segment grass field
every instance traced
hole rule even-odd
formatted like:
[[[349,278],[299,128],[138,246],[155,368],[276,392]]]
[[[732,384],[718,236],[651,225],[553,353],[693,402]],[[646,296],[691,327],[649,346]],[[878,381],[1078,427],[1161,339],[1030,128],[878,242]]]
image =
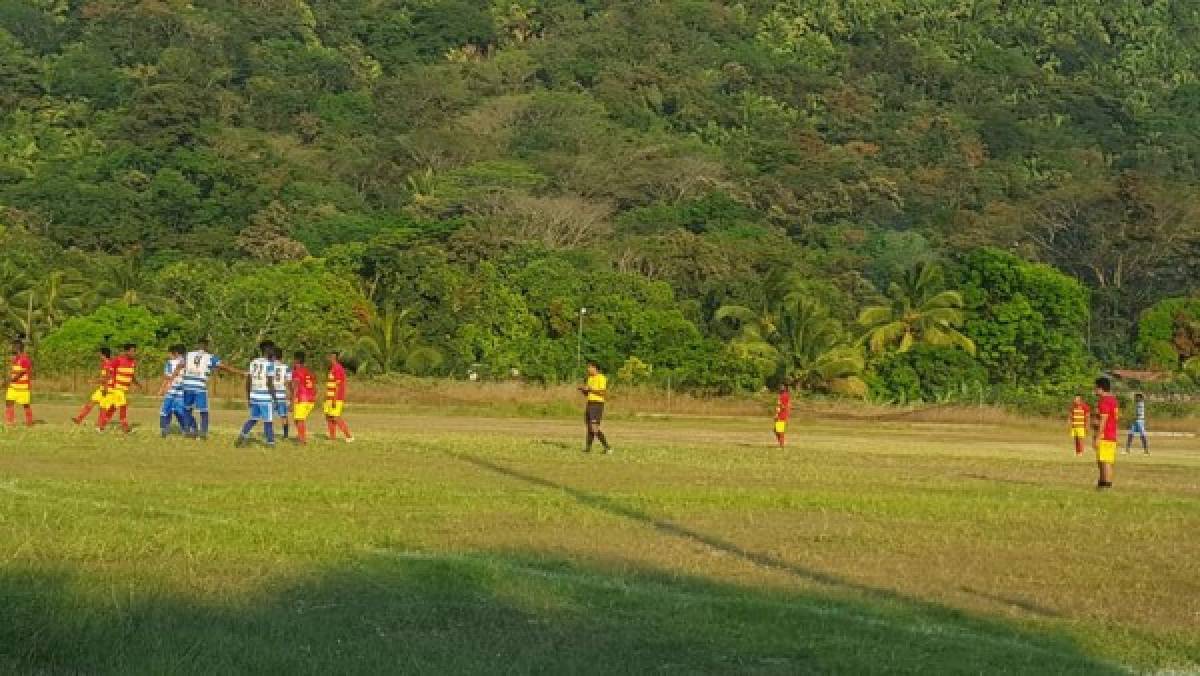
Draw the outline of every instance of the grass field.
[[[36,429],[0,431],[0,673],[865,673],[1103,673],[1198,669],[1200,653],[1200,441],[1186,438],[1155,440],[1155,455],[1119,459],[1114,492],[1097,494],[1092,462],[1074,458],[1061,425],[965,425],[795,420],[792,449],[769,448],[769,422],[746,419],[614,419],[607,425],[616,456],[581,455],[581,424],[573,419],[503,419],[350,411],[358,444],[231,448],[237,412],[219,411],[213,441],[158,440],[152,409],[134,412],[145,425],[127,439],[60,424],[71,412],[64,406],[42,406]]]

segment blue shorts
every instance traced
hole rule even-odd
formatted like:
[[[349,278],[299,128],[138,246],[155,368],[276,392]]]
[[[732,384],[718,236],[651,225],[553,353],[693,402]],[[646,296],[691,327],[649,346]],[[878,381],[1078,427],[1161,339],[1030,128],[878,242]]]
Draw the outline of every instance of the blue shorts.
[[[265,422],[273,422],[273,412],[271,402],[251,402],[249,405],[250,419]]]
[[[184,405],[189,411],[193,409],[202,413],[209,413],[208,391],[184,391]]]
[[[1146,431],[1145,421],[1141,420],[1135,420],[1131,425],[1129,432],[1130,435],[1145,435]]]
[[[174,397],[168,397],[164,398],[160,409],[160,417],[166,417],[175,414],[182,415],[185,411],[184,401],[182,397],[176,396]]]
[[[274,412],[277,417],[285,419],[289,416],[289,402],[285,399],[280,400],[276,400],[274,407]]]

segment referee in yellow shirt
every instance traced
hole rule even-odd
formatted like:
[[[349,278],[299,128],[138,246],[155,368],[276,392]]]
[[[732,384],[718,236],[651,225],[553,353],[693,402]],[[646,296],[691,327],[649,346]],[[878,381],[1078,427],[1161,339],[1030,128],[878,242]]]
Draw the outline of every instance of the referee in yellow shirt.
[[[584,453],[591,453],[593,442],[598,439],[603,446],[605,454],[611,454],[612,450],[601,428],[607,392],[607,378],[600,370],[597,364],[593,361],[589,361],[587,365],[587,374],[586,385],[578,389],[586,398],[585,420],[587,427],[587,439]]]

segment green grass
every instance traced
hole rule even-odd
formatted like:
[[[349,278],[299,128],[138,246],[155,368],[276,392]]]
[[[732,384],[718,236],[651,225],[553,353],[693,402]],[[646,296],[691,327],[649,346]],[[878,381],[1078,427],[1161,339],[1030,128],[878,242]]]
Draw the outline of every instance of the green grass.
[[[1120,458],[1115,492],[1096,494],[1093,465],[1070,454],[1061,428],[799,422],[788,452],[768,448],[769,420],[612,420],[609,433],[619,450],[616,456],[582,456],[577,421],[351,414],[360,443],[235,450],[229,445],[236,413],[219,412],[214,441],[157,440],[149,409],[135,414],[149,425],[126,439],[53,423],[0,433],[0,673],[90,673],[863,673],[1097,673],[1199,668],[1200,662],[1200,452],[1194,439],[1160,440],[1154,456]],[[66,408],[44,407],[39,416],[65,420]]]

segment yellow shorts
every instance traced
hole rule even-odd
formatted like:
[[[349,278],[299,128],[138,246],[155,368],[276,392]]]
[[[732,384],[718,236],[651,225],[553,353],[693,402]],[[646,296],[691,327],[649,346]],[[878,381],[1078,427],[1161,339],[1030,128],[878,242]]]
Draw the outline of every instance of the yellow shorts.
[[[31,391],[27,389],[20,389],[9,387],[6,392],[6,402],[10,402],[19,405],[26,406],[31,404]]]
[[[775,421],[774,425],[774,429],[776,434],[782,434],[786,433],[787,427],[787,421]]]
[[[305,421],[311,414],[315,407],[315,402],[299,402],[295,403],[293,416],[296,421]]]
[[[114,389],[109,391],[106,408],[119,407],[127,406],[127,398],[125,390]]]
[[[1071,434],[1072,438],[1077,439],[1084,439],[1087,437],[1087,433],[1086,428],[1071,428]]]
[[[323,409],[324,415],[336,418],[342,416],[345,403],[343,400],[327,400],[324,402]]]
[[[1116,459],[1117,451],[1117,442],[1101,440],[1097,443],[1096,454],[1098,462],[1108,464],[1114,464]]]
[[[103,407],[105,406],[108,400],[108,395],[104,388],[98,388],[91,394],[90,401],[91,401]]]

